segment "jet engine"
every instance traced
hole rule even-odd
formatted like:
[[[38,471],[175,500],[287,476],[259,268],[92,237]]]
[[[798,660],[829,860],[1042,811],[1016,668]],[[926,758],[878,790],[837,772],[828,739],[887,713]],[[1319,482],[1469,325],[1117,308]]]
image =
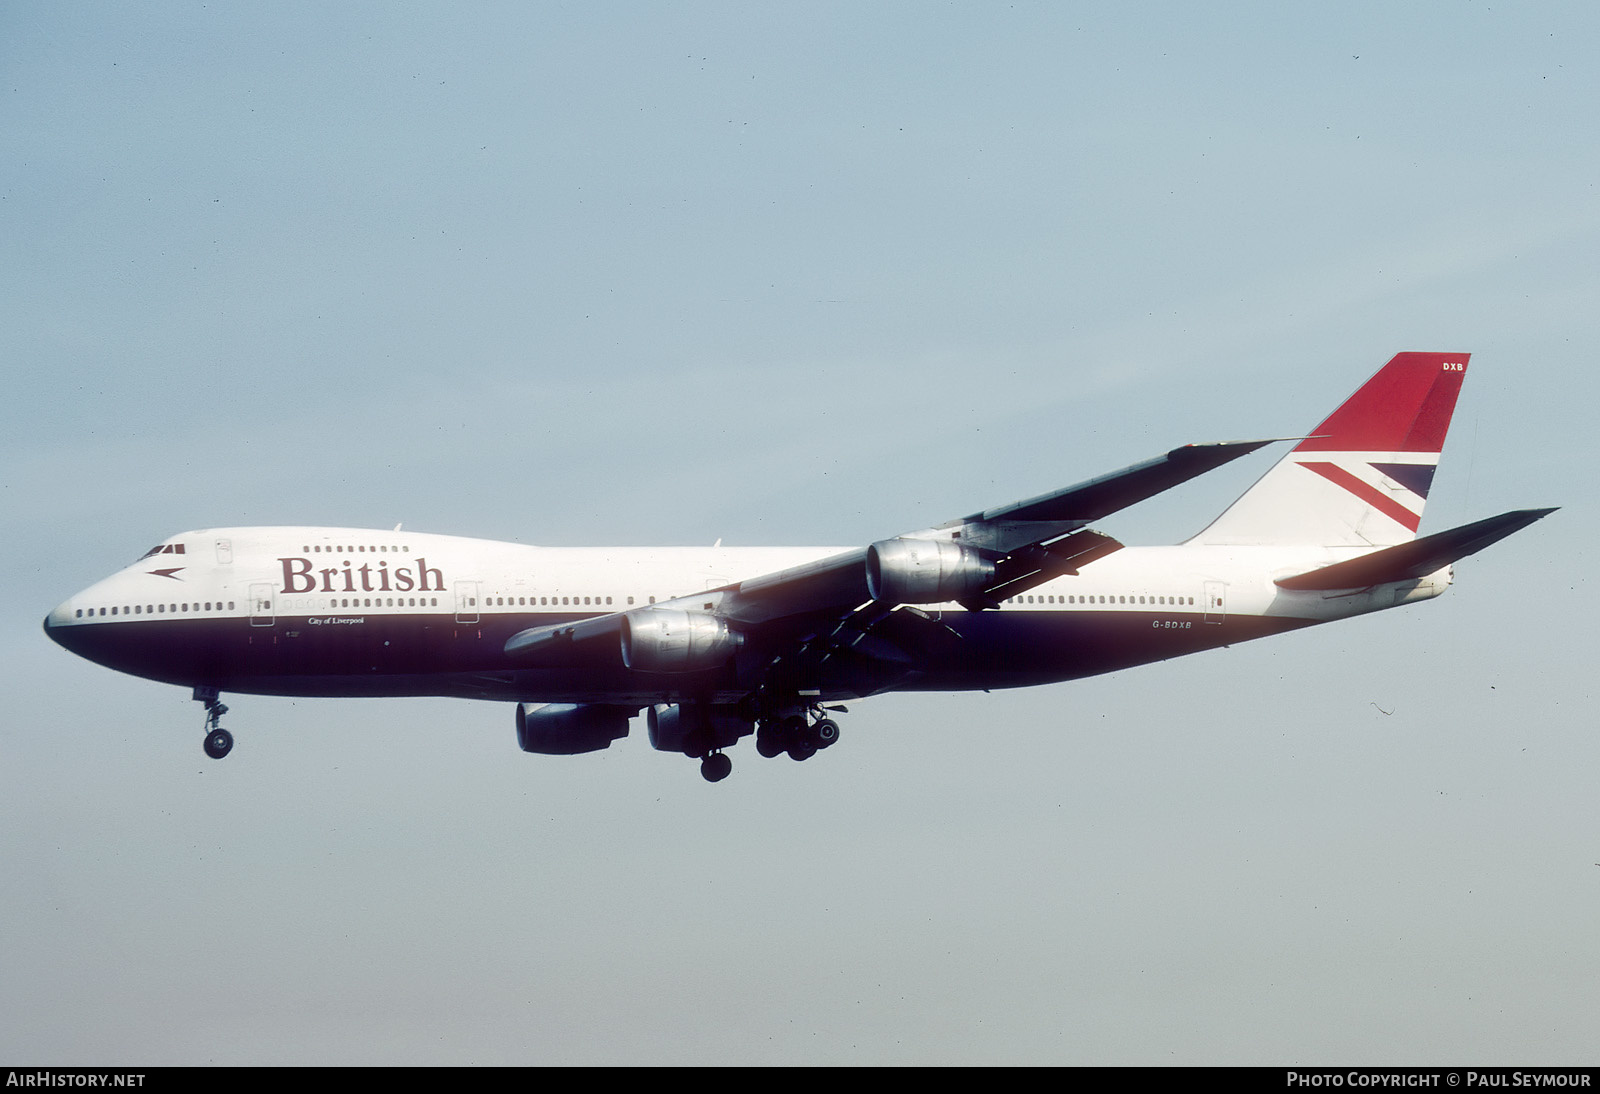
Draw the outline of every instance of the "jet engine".
[[[641,672],[669,674],[692,672],[719,667],[742,645],[743,637],[729,628],[725,620],[709,614],[672,609],[655,609],[625,614],[622,619],[621,644],[622,659],[627,668]]]
[[[702,703],[687,703],[675,705],[657,705],[647,711],[647,723],[650,743],[656,750],[701,756],[714,749],[731,747],[739,738],[754,732],[754,721],[738,714],[735,708],[728,706],[714,706]]]
[[[974,551],[949,541],[899,538],[877,542],[868,548],[866,572],[869,593],[873,599],[892,603],[925,604],[961,600],[980,593],[994,578],[995,564]]]
[[[525,752],[552,755],[570,755],[606,749],[615,740],[626,736],[629,731],[629,721],[638,708],[598,704],[553,704],[538,706],[520,702],[515,713],[518,745]]]

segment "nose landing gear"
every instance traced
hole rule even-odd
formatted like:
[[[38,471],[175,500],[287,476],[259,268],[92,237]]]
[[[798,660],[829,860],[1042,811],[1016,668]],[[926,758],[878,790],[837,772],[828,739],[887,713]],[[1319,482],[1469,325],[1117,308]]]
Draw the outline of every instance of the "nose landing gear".
[[[702,759],[701,772],[703,777],[709,782],[718,782],[725,778],[731,773],[732,765],[731,758],[721,751],[716,751],[708,754]]]
[[[205,738],[203,747],[206,754],[212,759],[220,759],[228,755],[233,746],[233,739],[231,733],[225,729],[217,728],[208,732]]]
[[[203,702],[206,713],[205,725],[206,731],[203,746],[206,755],[213,759],[221,759],[228,755],[234,743],[232,734],[220,726],[220,718],[228,712],[228,707],[220,701],[219,692],[214,688],[196,687],[193,693],[194,700]]]

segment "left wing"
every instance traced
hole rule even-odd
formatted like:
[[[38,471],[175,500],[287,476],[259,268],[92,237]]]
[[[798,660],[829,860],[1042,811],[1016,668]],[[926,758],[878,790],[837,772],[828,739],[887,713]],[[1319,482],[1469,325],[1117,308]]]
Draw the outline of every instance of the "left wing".
[[[624,663],[643,671],[692,672],[726,660],[752,630],[781,621],[793,622],[797,634],[834,626],[867,604],[885,611],[896,606],[956,602],[972,610],[997,607],[1001,600],[1078,569],[1121,548],[1117,541],[1087,528],[1088,524],[1257,450],[1272,441],[1249,441],[1185,446],[1139,464],[1076,485],[802,565],[646,607],[519,632],[505,643],[506,653],[537,663],[559,663],[576,654],[578,645],[602,638],[619,639]]]

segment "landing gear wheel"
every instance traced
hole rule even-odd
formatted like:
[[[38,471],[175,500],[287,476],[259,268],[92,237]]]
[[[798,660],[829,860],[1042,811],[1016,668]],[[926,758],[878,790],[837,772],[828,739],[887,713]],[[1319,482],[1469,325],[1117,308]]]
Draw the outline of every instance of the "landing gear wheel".
[[[816,743],[818,749],[826,748],[837,742],[840,733],[838,724],[829,718],[819,718],[811,728],[811,734]]]
[[[228,712],[228,707],[220,701],[220,696],[216,688],[196,686],[192,698],[203,703],[206,715],[205,722],[206,733],[203,745],[205,753],[212,759],[223,759],[231,751],[234,742],[231,734],[220,726],[220,718]]]
[[[784,752],[786,747],[784,736],[784,731],[780,725],[774,722],[764,721],[758,727],[756,735],[756,747],[758,754],[765,758],[773,758]]]
[[[784,719],[782,725],[784,749],[794,761],[804,761],[814,755],[818,749],[818,741],[812,727],[803,716],[793,715]]]
[[[839,724],[825,715],[824,711],[844,711],[842,706],[825,707],[813,706],[800,713],[766,717],[757,724],[756,745],[759,754],[768,759],[784,753],[797,762],[812,758],[818,751],[830,747],[838,741],[840,734]]]
[[[732,765],[731,758],[721,752],[715,752],[707,755],[702,761],[701,774],[706,781],[714,783],[723,780],[731,773]]]

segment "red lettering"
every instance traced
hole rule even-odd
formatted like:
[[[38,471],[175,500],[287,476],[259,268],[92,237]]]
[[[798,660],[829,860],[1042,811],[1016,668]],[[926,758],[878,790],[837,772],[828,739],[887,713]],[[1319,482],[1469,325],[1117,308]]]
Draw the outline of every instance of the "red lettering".
[[[283,586],[280,593],[287,594],[294,594],[310,592],[315,588],[315,580],[311,576],[311,564],[309,560],[301,558],[279,558],[283,568]]]
[[[442,573],[438,568],[427,568],[425,558],[418,557],[418,570],[420,577],[420,591],[444,591],[444,584],[442,578]],[[433,575],[435,583],[430,589],[429,580],[429,574]]]

